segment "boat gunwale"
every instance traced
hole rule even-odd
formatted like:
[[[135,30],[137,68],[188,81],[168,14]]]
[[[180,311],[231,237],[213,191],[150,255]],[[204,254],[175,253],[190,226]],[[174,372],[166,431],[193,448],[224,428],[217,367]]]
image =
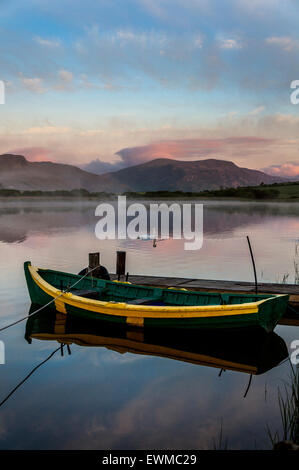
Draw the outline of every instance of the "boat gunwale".
[[[104,301],[86,298],[69,292],[64,292],[58,289],[49,283],[40,275],[38,271],[48,271],[43,269],[33,266],[29,262],[28,269],[33,280],[40,288],[53,298],[58,297],[57,302],[91,311],[110,315],[149,318],[177,318],[191,318],[205,316],[214,317],[232,315],[253,314],[259,312],[259,306],[264,303],[275,298],[284,297],[289,297],[285,294],[275,294],[255,302],[250,302],[239,304],[211,305],[199,306],[161,306],[139,305],[129,304],[125,302]],[[77,276],[71,273],[62,273],[65,275]],[[106,312],[99,312],[99,308],[106,310]],[[136,285],[136,287],[145,287],[140,285]],[[197,293],[196,291],[185,291]],[[53,271],[58,273],[60,271]]]

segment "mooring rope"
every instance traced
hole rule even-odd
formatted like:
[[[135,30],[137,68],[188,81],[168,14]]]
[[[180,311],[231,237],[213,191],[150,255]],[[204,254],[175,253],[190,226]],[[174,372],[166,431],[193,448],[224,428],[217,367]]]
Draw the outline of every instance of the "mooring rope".
[[[12,323],[1,328],[0,327],[0,332],[13,326],[27,319],[50,305],[63,295],[68,292],[74,287],[82,280],[92,272],[100,267],[100,265],[88,270],[82,277],[73,284],[66,289],[61,292],[61,293],[46,304],[35,311],[24,317]]]
[[[58,347],[60,348],[55,349],[50,355],[39,364],[32,369],[31,371],[22,381],[18,383],[18,385],[14,387],[11,391],[0,403],[0,407],[11,397],[22,384],[26,382],[31,375],[40,367],[53,357],[56,353],[57,352],[66,345],[63,343]]]

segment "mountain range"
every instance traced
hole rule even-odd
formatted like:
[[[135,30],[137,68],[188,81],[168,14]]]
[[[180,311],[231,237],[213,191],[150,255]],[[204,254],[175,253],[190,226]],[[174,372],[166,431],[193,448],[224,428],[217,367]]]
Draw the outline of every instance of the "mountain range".
[[[218,189],[222,187],[254,186],[262,183],[269,184],[283,181],[285,179],[269,175],[261,171],[239,167],[233,162],[215,159],[210,159],[195,161],[184,161],[162,158],[101,175],[97,175],[83,170],[73,165],[49,162],[30,162],[23,155],[3,154],[0,158],[0,188],[24,190],[67,190],[83,188],[91,192],[98,192],[102,191],[116,193],[121,193],[127,191],[153,191],[157,190],[174,191],[187,191],[196,192],[209,189]]]

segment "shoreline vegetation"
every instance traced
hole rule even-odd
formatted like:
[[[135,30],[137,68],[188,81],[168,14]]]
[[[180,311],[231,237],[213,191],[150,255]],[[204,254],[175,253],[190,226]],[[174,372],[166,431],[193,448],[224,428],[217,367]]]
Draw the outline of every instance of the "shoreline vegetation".
[[[130,199],[153,199],[157,198],[174,199],[197,198],[234,199],[282,201],[299,201],[299,181],[294,182],[266,184],[261,183],[259,186],[251,186],[231,188],[223,188],[215,190],[206,190],[198,192],[170,191],[123,192],[122,194]],[[75,199],[82,198],[86,199],[105,198],[109,199],[115,197],[119,193],[97,192],[91,192],[85,189],[61,190],[46,191],[36,190],[0,189],[0,199],[15,198],[60,198]]]

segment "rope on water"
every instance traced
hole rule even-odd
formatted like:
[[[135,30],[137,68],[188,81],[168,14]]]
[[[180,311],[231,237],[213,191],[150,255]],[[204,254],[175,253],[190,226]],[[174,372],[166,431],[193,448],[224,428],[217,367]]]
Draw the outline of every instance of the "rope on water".
[[[35,311],[24,317],[12,323],[1,328],[0,327],[0,332],[13,326],[27,319],[47,307],[54,302],[63,295],[68,292],[74,287],[82,280],[92,272],[100,267],[101,266],[97,266],[92,269],[89,269],[86,274],[85,273],[82,277],[69,287],[61,292],[58,296],[54,298],[46,304]]]
[[[9,399],[24,382],[40,367],[44,364],[55,355],[56,351],[57,352],[63,348],[65,344],[61,344],[58,348],[51,353],[48,357],[39,364],[33,368],[29,374],[15,387],[11,391],[0,403],[0,407]]]

